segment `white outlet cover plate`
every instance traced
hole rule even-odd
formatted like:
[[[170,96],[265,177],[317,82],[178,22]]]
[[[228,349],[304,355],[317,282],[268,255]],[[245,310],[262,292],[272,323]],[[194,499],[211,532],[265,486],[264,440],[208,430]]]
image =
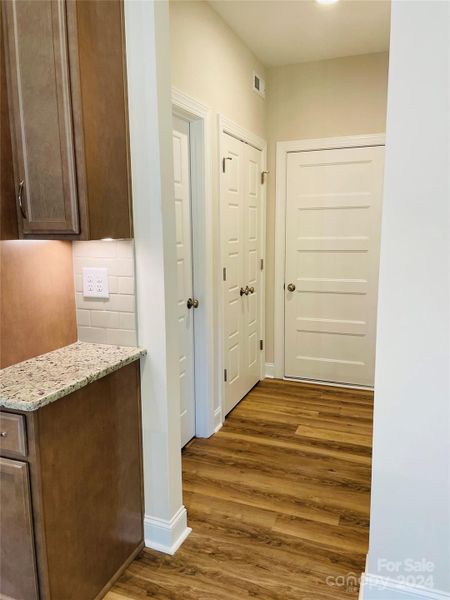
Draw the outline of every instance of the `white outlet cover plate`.
[[[108,272],[107,268],[83,268],[83,297],[109,298],[108,276]]]

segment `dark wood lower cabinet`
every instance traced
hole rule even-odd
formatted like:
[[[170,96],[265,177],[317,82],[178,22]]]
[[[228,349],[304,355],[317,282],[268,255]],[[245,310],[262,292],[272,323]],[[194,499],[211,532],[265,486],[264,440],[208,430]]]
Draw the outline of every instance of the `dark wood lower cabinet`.
[[[35,412],[23,413],[28,453],[26,458],[17,461],[17,452],[2,449],[1,468],[1,569],[0,598],[6,597],[16,600],[91,600],[103,597],[116,578],[143,547],[143,508],[141,426],[139,384],[139,363],[135,362]]]
[[[0,548],[0,565],[1,597],[32,600],[38,598],[38,586],[36,570],[33,528],[28,469],[28,464],[20,461],[0,458],[0,501],[1,505],[0,518],[1,541]]]

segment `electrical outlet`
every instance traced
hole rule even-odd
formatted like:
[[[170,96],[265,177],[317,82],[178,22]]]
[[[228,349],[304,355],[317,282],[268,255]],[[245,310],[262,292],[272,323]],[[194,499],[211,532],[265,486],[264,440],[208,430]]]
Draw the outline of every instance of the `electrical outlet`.
[[[86,297],[109,298],[108,277],[108,272],[107,268],[83,268],[83,296]]]

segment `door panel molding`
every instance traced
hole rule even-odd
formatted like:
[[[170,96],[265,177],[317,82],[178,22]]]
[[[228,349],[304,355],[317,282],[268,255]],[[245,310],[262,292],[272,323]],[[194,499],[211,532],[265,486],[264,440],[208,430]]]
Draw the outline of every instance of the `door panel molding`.
[[[172,106],[173,114],[190,122],[191,177],[191,199],[192,221],[194,288],[200,303],[195,316],[194,346],[195,400],[195,432],[197,437],[209,437],[214,433],[217,425],[216,409],[219,403],[217,388],[217,334],[214,323],[214,286],[215,282],[213,262],[214,252],[214,213],[211,198],[211,113],[210,108],[175,88],[172,88]]]
[[[276,146],[276,206],[275,229],[275,274],[274,321],[274,375],[278,378],[285,379],[285,301],[284,282],[285,275],[286,209],[287,187],[287,165],[289,152],[305,152],[317,150],[332,150],[348,148],[356,148],[385,146],[385,133],[374,134],[349,136],[344,137],[298,140],[278,142]],[[363,240],[355,240],[355,244],[360,244]],[[313,244],[314,240],[307,242]]]
[[[222,160],[224,153],[222,138],[225,133],[261,152],[261,170],[265,171],[267,167],[267,142],[263,139],[234,122],[223,115],[218,114],[218,137],[218,186],[219,192],[218,197],[219,203],[223,193]],[[221,409],[219,427],[223,422],[225,415],[225,384],[223,376],[223,370],[225,363],[224,345],[225,341],[224,337],[225,317],[224,294],[220,293],[220,303],[217,327],[217,332],[219,343],[219,362],[220,368],[218,368],[220,401]],[[266,265],[265,254],[266,222],[266,200],[267,178],[265,184],[261,185],[260,208],[260,214],[257,226],[259,238],[258,256]],[[259,294],[258,305],[260,320],[260,336],[265,337],[265,268],[259,272],[261,293]],[[221,237],[221,213],[219,204],[218,211],[218,221],[217,225],[219,234],[218,245],[217,249],[220,262],[217,271],[217,289],[222,290],[223,284],[223,270],[224,262],[223,241]],[[263,351],[258,348],[260,359],[259,376],[262,380],[265,376],[265,343]]]

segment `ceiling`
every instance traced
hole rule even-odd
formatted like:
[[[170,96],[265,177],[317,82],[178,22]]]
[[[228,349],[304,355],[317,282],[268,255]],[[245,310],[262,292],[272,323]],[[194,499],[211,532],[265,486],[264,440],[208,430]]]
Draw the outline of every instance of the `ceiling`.
[[[245,43],[265,66],[277,66],[354,55],[386,51],[389,45],[390,11],[390,0],[343,0],[331,5],[322,5],[313,0],[209,0],[210,5]]]

